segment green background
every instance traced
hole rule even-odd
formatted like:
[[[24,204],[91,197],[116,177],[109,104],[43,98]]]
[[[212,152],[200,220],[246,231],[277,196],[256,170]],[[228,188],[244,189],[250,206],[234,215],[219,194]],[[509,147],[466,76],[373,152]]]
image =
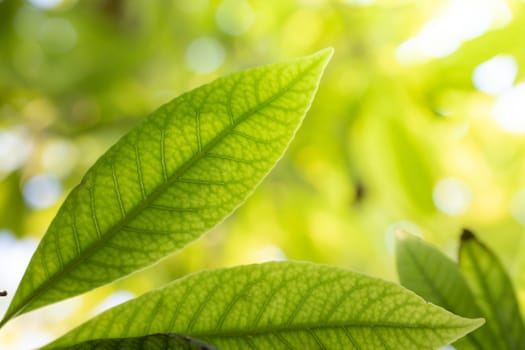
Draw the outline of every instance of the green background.
[[[94,161],[115,141],[152,110],[181,93],[229,73],[254,66],[305,55],[331,45],[336,50],[308,116],[284,158],[251,197],[233,216],[183,251],[138,274],[86,295],[65,321],[49,320],[44,327],[47,333],[59,332],[85,319],[102,298],[119,289],[138,294],[196,270],[284,258],[333,264],[396,281],[393,254],[395,229],[407,229],[455,256],[461,227],[469,227],[499,255],[514,281],[522,306],[525,298],[525,161],[525,138],[518,119],[514,133],[502,127],[492,109],[513,91],[524,98],[511,109],[525,121],[525,93],[518,86],[525,78],[522,67],[525,63],[525,1],[499,0],[412,1],[404,0],[351,1],[318,0],[64,1],[48,8],[17,0],[0,0],[0,225],[1,235],[40,239],[64,198]],[[505,92],[496,95],[483,92],[472,82],[476,67],[498,55],[510,55],[518,68]],[[23,193],[28,182],[38,174],[48,174],[62,186],[59,198],[43,208],[32,207]],[[24,327],[20,322],[2,335],[7,343]],[[505,73],[499,70],[489,81],[496,81]],[[7,283],[5,274],[0,273],[0,283]],[[7,307],[7,299],[2,299],[0,306]],[[8,143],[14,136],[19,143]]]

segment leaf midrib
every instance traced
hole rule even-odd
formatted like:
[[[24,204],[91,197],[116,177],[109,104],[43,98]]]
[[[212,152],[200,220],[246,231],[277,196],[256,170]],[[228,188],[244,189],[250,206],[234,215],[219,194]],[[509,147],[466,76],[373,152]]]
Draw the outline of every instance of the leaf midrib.
[[[186,334],[192,337],[204,340],[218,338],[233,338],[257,336],[263,336],[269,334],[282,333],[305,332],[313,330],[345,329],[352,328],[368,328],[375,329],[379,328],[390,329],[409,329],[430,330],[435,332],[436,328],[435,326],[423,324],[407,324],[392,322],[321,322],[317,323],[306,323],[274,327],[264,327],[253,329],[249,329],[202,332],[184,332],[180,334]],[[438,328],[447,330],[454,329],[463,329],[467,330],[470,326],[459,326],[443,325]],[[169,330],[166,332],[173,332],[173,330]],[[130,337],[128,335],[124,337]]]
[[[266,107],[274,101],[283,96],[319,63],[318,59],[313,62],[302,71],[287,85],[278,91],[272,96],[256,106],[248,110],[241,115],[230,124],[222,131],[184,163],[170,176],[154,190],[142,201],[128,212],[128,215],[120,220],[109,229],[98,239],[84,249],[83,254],[77,256],[64,265],[62,269],[56,273],[42,284],[31,294],[19,303],[20,307],[6,314],[0,323],[0,327],[13,317],[20,314],[37,298],[44,293],[47,288],[51,286],[58,280],[73,270],[81,263],[94,254],[96,250],[120,231],[122,227],[137,217],[145,207],[155,200],[164,190],[174,183],[190,168],[200,160],[232,131],[239,125],[253,115]],[[193,90],[177,97],[181,98],[193,92]],[[306,113],[311,104],[307,105],[303,114]],[[216,82],[220,82],[225,77]]]
[[[431,330],[435,331],[437,327],[425,324],[408,324],[393,322],[320,322],[318,323],[305,323],[294,325],[290,325],[274,327],[264,327],[253,329],[230,330],[206,332],[189,332],[190,335],[197,338],[202,337],[223,338],[262,335],[273,333],[299,332],[311,330],[339,329],[350,328],[371,328],[400,329],[418,329]],[[468,329],[469,325],[460,326],[462,325],[442,325],[437,329]]]
[[[419,272],[430,288],[435,297],[440,301],[442,307],[450,311],[452,308],[448,301],[448,299],[443,295],[438,287],[434,282],[432,276],[427,275],[426,271],[420,263],[412,250],[408,246],[406,250],[413,263],[416,268]]]

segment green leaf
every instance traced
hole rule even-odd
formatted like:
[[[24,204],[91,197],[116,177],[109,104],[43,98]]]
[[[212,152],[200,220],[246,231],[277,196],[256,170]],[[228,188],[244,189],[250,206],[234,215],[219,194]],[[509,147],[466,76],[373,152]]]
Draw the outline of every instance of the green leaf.
[[[410,291],[392,283],[372,278],[339,268],[300,262],[273,262],[263,264],[200,272],[176,281],[161,289],[149,293],[107,311],[70,332],[45,348],[48,349],[69,345],[104,336],[114,338],[139,336],[152,333],[169,333],[186,334],[212,344],[222,349],[374,349],[433,349],[447,344],[483,324],[482,320],[466,319],[452,314],[441,308],[428,303]]]
[[[216,348],[197,339],[186,336],[179,335],[171,333],[165,334],[154,334],[141,337],[123,338],[100,339],[92,340],[69,346],[58,348],[61,350],[215,350]]]
[[[510,279],[498,258],[467,229],[462,233],[459,255],[459,266],[471,288],[478,304],[481,308],[487,321],[487,326],[495,335],[499,345],[493,349],[511,349],[518,350],[525,349],[525,331],[514,289]]]
[[[77,295],[112,281],[153,263],[185,245],[216,225],[242,203],[283,154],[301,123],[314,97],[320,78],[333,50],[325,49],[313,55],[287,62],[256,68],[222,78],[182,95],[161,107],[112,147],[86,174],[80,184],[70,194],[55,217],[32,259],[15,296],[0,326],[16,315]]]
[[[397,236],[396,249],[396,264],[401,284],[427,300],[461,316],[470,318],[483,317],[483,313],[477,305],[473,294],[457,265],[449,258],[434,247],[413,235],[402,233]],[[486,326],[482,326],[453,345],[458,349],[493,349],[497,348],[495,337]]]

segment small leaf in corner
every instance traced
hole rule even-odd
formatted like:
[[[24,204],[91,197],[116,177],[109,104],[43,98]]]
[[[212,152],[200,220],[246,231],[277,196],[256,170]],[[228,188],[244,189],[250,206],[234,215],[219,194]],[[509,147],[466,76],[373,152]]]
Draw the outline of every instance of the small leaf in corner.
[[[497,256],[484,244],[478,240],[472,231],[464,230],[461,239],[459,253],[459,266],[473,293],[476,301],[482,310],[487,323],[485,327],[489,328],[494,335],[494,339],[498,342],[497,349],[525,349],[525,329],[511,279]]]
[[[419,238],[403,231],[397,234],[396,249],[396,262],[400,283],[428,301],[464,317],[476,318],[483,317],[483,313],[476,303],[472,292],[456,263],[436,248]],[[498,344],[493,341],[494,336],[487,327],[483,326],[453,344],[456,349],[473,349],[487,350],[496,348]]]

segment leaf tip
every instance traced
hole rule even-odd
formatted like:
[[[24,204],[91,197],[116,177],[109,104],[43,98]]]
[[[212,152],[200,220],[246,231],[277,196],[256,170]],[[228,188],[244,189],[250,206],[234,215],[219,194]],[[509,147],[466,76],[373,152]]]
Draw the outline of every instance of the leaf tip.
[[[399,229],[395,230],[394,234],[397,241],[402,241],[410,239],[415,237],[413,235],[403,230]]]
[[[308,59],[316,61],[320,64],[322,65],[322,69],[324,70],[324,69],[333,56],[334,50],[331,46],[326,48],[322,49],[310,55],[304,57],[304,59]]]
[[[471,319],[467,319],[471,321],[469,329],[467,333],[469,333],[477,329],[485,324],[486,322],[485,318],[475,318]]]
[[[334,48],[332,47],[328,47],[323,49],[322,49],[312,55],[314,56],[318,56],[322,58],[326,62],[328,62],[333,56],[334,52]]]
[[[471,240],[477,239],[476,238],[474,234],[471,230],[467,228],[463,228],[462,230],[461,237],[461,241],[464,242]]]
[[[396,240],[397,243],[402,243],[411,241],[420,242],[423,238],[421,235],[412,233],[407,231],[403,229],[396,229],[394,232],[394,236]]]
[[[480,327],[486,323],[484,322],[486,322],[484,318],[466,318],[455,315],[458,317],[463,320],[462,324],[458,330],[458,331],[453,339],[450,339],[450,343],[449,344],[454,342],[464,337],[468,334],[476,330]]]

